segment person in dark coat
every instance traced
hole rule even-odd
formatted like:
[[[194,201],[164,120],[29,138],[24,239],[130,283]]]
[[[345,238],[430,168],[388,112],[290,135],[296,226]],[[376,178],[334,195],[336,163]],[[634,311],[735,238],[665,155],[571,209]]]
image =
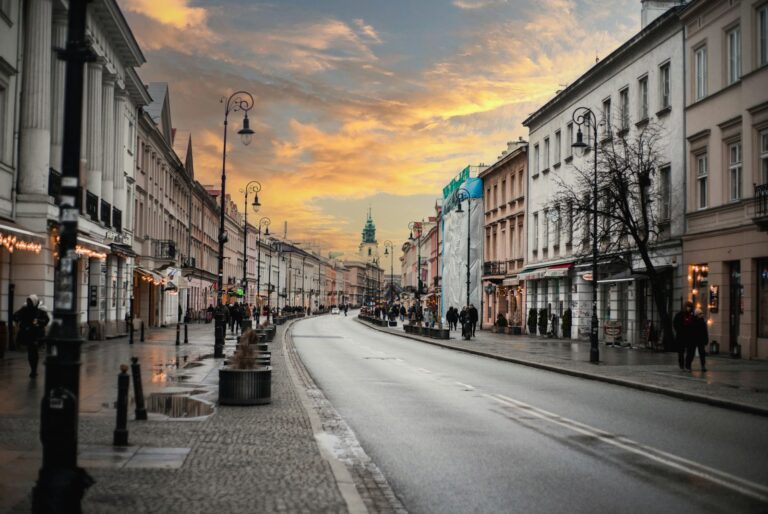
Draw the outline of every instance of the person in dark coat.
[[[476,329],[479,319],[479,315],[478,311],[473,304],[470,304],[468,311],[470,324],[471,324],[471,333],[474,338]]]
[[[465,339],[469,340],[471,335],[471,323],[469,317],[468,307],[464,306],[458,316],[459,322],[462,327],[461,331],[462,335]]]
[[[237,303],[233,306],[232,314],[232,318],[233,332],[240,332],[241,330],[244,312],[241,304]]]
[[[40,302],[37,295],[32,294],[26,299],[26,304],[13,315],[13,320],[19,324],[18,340],[26,345],[28,360],[30,367],[30,372],[29,376],[33,378],[37,376],[37,367],[39,359],[39,341],[45,334],[45,327],[50,320],[48,314],[40,308]]]
[[[690,331],[686,353],[686,369],[691,371],[691,366],[695,356],[695,352],[698,350],[702,372],[706,372],[705,360],[706,347],[709,342],[707,323],[701,309],[695,309]]]
[[[686,369],[686,359],[685,355],[690,337],[690,328],[693,323],[693,318],[694,304],[689,301],[685,303],[684,308],[675,315],[673,319],[673,326],[675,333],[675,338],[678,354],[678,365],[681,370]]]

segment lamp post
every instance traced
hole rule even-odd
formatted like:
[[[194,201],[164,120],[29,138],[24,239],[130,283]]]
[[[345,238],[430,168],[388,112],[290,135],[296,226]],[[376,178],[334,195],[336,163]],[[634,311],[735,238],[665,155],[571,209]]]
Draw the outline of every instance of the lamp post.
[[[275,248],[279,243],[268,244],[269,248],[268,275],[268,291],[267,300],[268,320],[271,313],[271,306],[272,280],[272,265],[273,253],[275,250]],[[278,285],[279,283],[279,254],[278,256]],[[279,297],[279,291],[278,293],[278,299]]]
[[[394,247],[394,245],[391,240],[386,240],[384,243],[385,251],[384,256],[389,255],[391,267],[390,268],[390,304],[394,303],[393,271]]]
[[[260,271],[261,249],[261,241],[262,227],[264,227],[264,233],[265,237],[269,236],[269,227],[271,220],[267,217],[262,217],[259,221],[258,231],[257,250],[257,301],[256,299],[257,306],[260,310],[259,300],[260,302],[260,285],[261,275]]]
[[[247,219],[248,211],[248,197],[250,193],[254,193],[254,199],[251,206],[255,214],[258,212],[261,205],[259,201],[258,194],[261,190],[261,184],[257,181],[254,180],[249,182],[240,192],[244,194],[244,227],[243,250],[243,272],[242,285],[244,289],[244,303],[248,303],[247,265],[248,260],[247,247],[248,225]],[[257,296],[258,294],[258,287],[257,289]]]
[[[417,283],[416,300],[418,305],[421,306],[421,292],[422,288],[421,269],[421,246],[422,226],[422,222],[415,222],[411,221],[408,225],[410,231],[409,240],[412,242],[417,241]],[[417,238],[414,238],[413,231],[418,230]]]
[[[597,118],[591,109],[584,107],[577,107],[572,114],[572,120],[578,126],[577,139],[572,145],[573,148],[585,150],[589,147],[583,140],[582,128],[585,124],[587,130],[592,129],[594,158],[593,193],[592,240],[592,314],[590,336],[590,363],[599,363],[598,331],[599,323],[597,312],[597,288],[598,268],[597,264],[598,254],[597,235],[598,187],[598,165],[597,153],[598,149]]]
[[[228,117],[231,112],[244,111],[243,127],[237,133],[241,135],[242,143],[246,146],[250,144],[254,132],[249,125],[248,112],[252,109],[254,102],[253,96],[245,91],[237,91],[226,99],[224,117],[224,128],[222,158],[222,166],[220,200],[220,213],[218,243],[217,310],[216,308],[214,358],[224,358],[225,329],[224,322],[224,314],[222,300],[223,288],[224,246],[228,239],[225,229],[225,203],[226,181],[226,152]]]
[[[471,272],[471,216],[470,193],[463,185],[457,189],[457,195],[458,207],[456,211],[458,213],[463,213],[461,203],[465,198],[467,201],[467,225],[468,229],[467,238],[467,253],[466,276],[466,302],[467,312],[469,312],[470,300]],[[471,330],[466,330],[465,339],[469,340],[471,335]]]

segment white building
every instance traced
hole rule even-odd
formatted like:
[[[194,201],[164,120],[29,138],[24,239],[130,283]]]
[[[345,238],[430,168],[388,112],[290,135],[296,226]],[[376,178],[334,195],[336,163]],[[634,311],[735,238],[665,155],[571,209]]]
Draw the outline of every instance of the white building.
[[[662,195],[659,208],[664,210],[661,234],[655,245],[652,257],[653,266],[663,271],[669,312],[673,308],[672,299],[679,297],[680,275],[677,264],[681,262],[685,199],[684,162],[683,30],[678,16],[682,7],[678,1],[642,1],[642,30],[594,66],[523,122],[530,130],[527,219],[527,268],[519,277],[526,280],[526,303],[529,308],[544,309],[561,319],[567,309],[572,309],[572,338],[588,337],[592,309],[591,246],[588,230],[574,232],[573,221],[567,206],[553,205],[553,198],[561,183],[574,184],[574,165],[586,170],[593,166],[591,152],[580,158],[571,147],[578,129],[572,115],[578,107],[588,107],[598,119],[599,152],[608,145],[616,130],[626,132],[628,138],[649,124],[656,124],[662,131],[660,149],[665,162],[657,172],[657,187]],[[600,255],[598,275],[598,317],[601,323],[610,320],[622,323],[624,341],[638,343],[650,324],[659,327],[649,283],[642,275],[644,267],[635,251],[631,256],[631,268],[619,264],[613,255]],[[583,127],[586,141],[592,147],[592,128]]]

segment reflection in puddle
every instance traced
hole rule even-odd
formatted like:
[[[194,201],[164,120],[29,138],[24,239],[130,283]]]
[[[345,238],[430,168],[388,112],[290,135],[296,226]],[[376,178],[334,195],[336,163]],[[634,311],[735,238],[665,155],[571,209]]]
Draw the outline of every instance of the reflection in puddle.
[[[212,414],[214,410],[213,405],[204,401],[193,398],[189,395],[195,394],[199,394],[206,391],[192,391],[185,393],[153,393],[149,395],[147,409],[150,412],[162,414],[174,418],[187,418],[205,416]]]

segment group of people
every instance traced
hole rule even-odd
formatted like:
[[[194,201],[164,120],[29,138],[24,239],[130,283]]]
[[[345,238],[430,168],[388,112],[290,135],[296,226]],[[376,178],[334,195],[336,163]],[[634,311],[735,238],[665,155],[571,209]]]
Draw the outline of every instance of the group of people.
[[[467,339],[475,336],[477,326],[479,319],[479,312],[472,303],[468,306],[463,306],[460,312],[456,307],[451,306],[446,313],[446,319],[449,325],[449,330],[457,330],[460,323],[462,327],[462,335]]]
[[[680,369],[686,371],[690,371],[695,355],[698,350],[702,372],[707,371],[705,354],[707,345],[709,341],[707,324],[702,310],[698,308],[694,309],[694,304],[690,301],[685,304],[684,309],[676,314],[673,320],[673,327],[675,332],[678,355],[678,364]]]

